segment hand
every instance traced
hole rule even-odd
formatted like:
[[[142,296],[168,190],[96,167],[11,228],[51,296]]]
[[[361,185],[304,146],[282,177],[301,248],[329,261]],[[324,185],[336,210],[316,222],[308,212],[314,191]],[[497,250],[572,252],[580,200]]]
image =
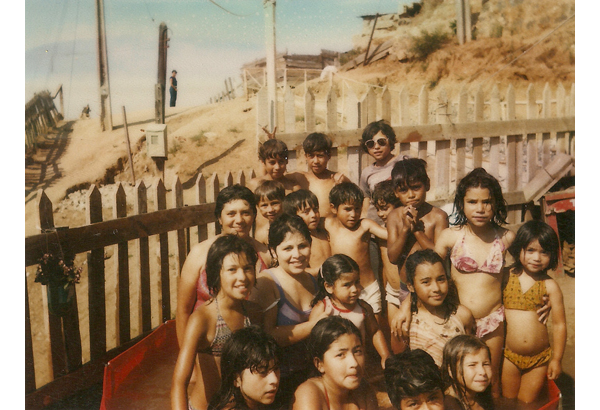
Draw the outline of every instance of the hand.
[[[335,185],[339,184],[345,181],[346,178],[345,177],[342,173],[334,173],[332,176],[333,182],[334,180]]]
[[[547,323],[551,309],[550,301],[548,296],[544,295],[542,299],[544,303],[544,305],[535,312],[538,314],[538,321],[545,325]]]
[[[410,317],[406,317],[403,313],[401,309],[397,311],[397,312],[391,322],[390,329],[393,335],[399,338],[408,338],[409,336]]]
[[[382,357],[381,360],[381,365],[382,369],[385,369],[385,363],[387,359],[387,357]]]
[[[417,209],[412,206],[406,206],[402,208],[402,216],[401,216],[403,223],[411,233],[415,229],[417,221],[418,213]]]
[[[562,371],[562,367],[560,361],[554,359],[550,361],[547,372],[548,378],[550,380],[556,380],[561,373]]]

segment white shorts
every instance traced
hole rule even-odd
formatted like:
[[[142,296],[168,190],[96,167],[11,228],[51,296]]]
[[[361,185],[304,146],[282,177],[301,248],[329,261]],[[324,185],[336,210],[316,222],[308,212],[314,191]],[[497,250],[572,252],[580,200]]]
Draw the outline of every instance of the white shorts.
[[[379,283],[375,280],[361,291],[359,298],[369,304],[372,308],[375,313],[380,313],[382,309],[381,300],[381,292],[379,287]]]
[[[407,298],[410,292],[404,283],[400,282],[400,289],[395,289],[391,286],[389,282],[386,285],[386,301],[398,307],[399,307],[402,302]]]

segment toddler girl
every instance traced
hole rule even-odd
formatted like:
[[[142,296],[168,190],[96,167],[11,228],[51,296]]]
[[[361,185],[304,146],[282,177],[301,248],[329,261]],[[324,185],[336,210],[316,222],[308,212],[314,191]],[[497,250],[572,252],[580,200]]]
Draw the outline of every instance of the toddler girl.
[[[444,348],[441,372],[447,389],[446,394],[455,398],[460,404],[461,410],[490,410],[494,408],[493,399],[491,393],[492,367],[491,369],[490,349],[482,340],[472,335],[458,335],[447,342]]]
[[[422,349],[431,355],[438,367],[442,366],[443,349],[448,340],[459,334],[471,333],[471,329],[474,319],[469,309],[459,303],[455,288],[451,280],[446,274],[441,257],[435,251],[429,249],[417,251],[410,255],[406,262],[407,286],[411,294],[411,304],[412,318],[410,326],[410,336],[409,345],[411,350]]]
[[[507,329],[502,374],[502,394],[508,398],[516,398],[527,403],[534,401],[546,383],[546,379],[555,380],[561,372],[561,363],[566,342],[566,332],[565,313],[562,293],[557,283],[548,274],[548,270],[556,268],[558,261],[559,242],[556,234],[552,228],[544,222],[532,220],[521,226],[514,241],[508,250],[516,261],[510,270],[508,281],[504,289],[503,298],[505,308]],[[550,346],[548,332],[546,326],[539,322],[536,311],[542,306],[546,295],[550,300],[552,320],[553,350]]]
[[[219,388],[220,382],[219,376],[222,350],[224,343],[230,338],[233,331],[251,325],[246,313],[246,301],[255,282],[257,254],[252,245],[236,235],[225,235],[216,239],[209,249],[206,262],[207,284],[212,298],[193,312],[188,321],[173,375],[171,394],[172,410],[188,410],[187,388],[197,356],[199,367],[195,385],[189,399],[189,409],[206,409],[210,399]]]
[[[385,361],[390,354],[388,346],[383,333],[380,329],[370,305],[359,298],[361,289],[358,264],[347,255],[337,254],[327,258],[321,267],[318,277],[318,291],[312,303],[314,307],[311,313],[311,317],[316,317],[324,312],[330,316],[340,316],[352,321],[360,331],[363,340],[372,339],[373,345],[381,358],[381,367],[385,368]]]
[[[332,316],[320,320],[311,331],[308,347],[318,376],[309,379],[300,385],[295,393],[295,398],[292,409],[297,410],[348,409],[357,409],[376,410],[378,405],[374,392],[363,379],[364,359],[364,353],[360,330],[350,320],[337,316]]]
[[[221,366],[221,388],[212,398],[209,406],[209,410],[230,410],[263,409],[273,403],[279,384],[279,371],[280,349],[273,337],[269,335],[256,325],[237,330],[223,347]]]

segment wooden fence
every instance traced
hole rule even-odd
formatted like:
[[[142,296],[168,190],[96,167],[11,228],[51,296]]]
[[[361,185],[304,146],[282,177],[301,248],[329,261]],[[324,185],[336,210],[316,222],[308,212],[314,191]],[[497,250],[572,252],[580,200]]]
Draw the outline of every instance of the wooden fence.
[[[25,104],[25,147],[27,152],[35,149],[37,145],[37,138],[56,126],[59,121],[63,118],[63,103],[62,84],[57,90],[53,97],[48,90],[35,94],[33,98]],[[57,112],[53,99],[60,93],[61,113]]]

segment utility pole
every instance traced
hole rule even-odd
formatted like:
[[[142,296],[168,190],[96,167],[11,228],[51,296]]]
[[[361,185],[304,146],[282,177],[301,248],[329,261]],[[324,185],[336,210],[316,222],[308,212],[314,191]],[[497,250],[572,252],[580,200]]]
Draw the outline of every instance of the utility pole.
[[[461,45],[467,42],[471,41],[471,21],[470,0],[455,0],[456,15],[457,19],[456,20],[457,36],[458,40]]]
[[[160,124],[165,124],[165,98],[166,92],[167,60],[168,37],[167,36],[167,27],[165,23],[161,22],[159,29],[158,54],[158,66],[157,83],[155,87],[155,123]]]
[[[102,131],[110,131],[113,129],[111,105],[107,56],[106,33],[104,15],[104,9],[103,0],[96,0],[97,33],[98,55],[99,84],[100,96],[100,119]]]
[[[263,5],[265,13],[265,27],[266,49],[266,77],[269,120],[268,125],[269,132],[273,132],[275,127],[277,124],[277,95],[276,72],[275,60],[276,56],[275,27],[275,10],[276,0],[263,0]]]

